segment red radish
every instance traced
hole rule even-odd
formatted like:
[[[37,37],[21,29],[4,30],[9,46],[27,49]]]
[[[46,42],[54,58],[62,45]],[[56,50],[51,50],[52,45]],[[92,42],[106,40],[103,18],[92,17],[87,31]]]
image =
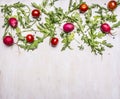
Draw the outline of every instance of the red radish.
[[[108,23],[104,23],[100,25],[102,26],[100,27],[102,32],[103,32],[107,34],[111,34],[111,28],[109,24]]]
[[[3,43],[8,46],[12,46],[14,42],[14,40],[12,36],[5,36],[3,39]]]
[[[16,28],[18,25],[18,20],[16,18],[12,17],[10,18],[9,18],[8,22],[11,27]]]
[[[63,26],[63,28],[64,32],[68,33],[73,31],[74,29],[74,25],[71,23],[65,23]]]

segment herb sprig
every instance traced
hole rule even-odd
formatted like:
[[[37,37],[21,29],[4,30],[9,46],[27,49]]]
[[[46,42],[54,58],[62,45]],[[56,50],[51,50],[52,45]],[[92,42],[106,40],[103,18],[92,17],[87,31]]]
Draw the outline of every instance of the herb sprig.
[[[71,46],[72,41],[76,41],[78,45],[77,45],[80,50],[83,50],[85,45],[87,45],[91,48],[91,52],[102,55],[105,50],[106,47],[111,48],[114,46],[105,39],[106,34],[105,34],[100,30],[100,26],[103,22],[107,22],[111,23],[112,30],[119,27],[120,26],[120,22],[117,18],[117,15],[113,12],[115,11],[110,11],[105,7],[102,6],[98,4],[93,4],[89,5],[89,8],[87,12],[83,14],[84,13],[80,13],[79,8],[80,4],[85,3],[83,0],[79,0],[79,2],[73,1],[74,0],[69,0],[68,10],[64,11],[62,7],[57,7],[56,8],[55,3],[60,1],[58,0],[43,0],[41,4],[34,3],[36,2],[31,3],[32,7],[36,9],[39,9],[44,17],[41,17],[37,19],[33,19],[30,17],[31,11],[30,7],[27,5],[19,2],[9,5],[6,4],[1,6],[0,5],[2,14],[3,12],[4,19],[4,23],[3,28],[5,28],[5,32],[3,37],[7,35],[13,35],[11,28],[8,23],[8,18],[13,17],[17,18],[19,22],[19,26],[15,29],[12,29],[13,30],[15,30],[18,39],[16,44],[20,47],[28,51],[31,50],[38,48],[39,44],[43,42],[45,38],[49,38],[50,39],[60,34],[61,39],[63,46],[61,50],[65,50],[66,48],[73,49]],[[75,26],[75,30],[70,33],[66,33],[61,29],[58,33],[57,28],[62,26],[62,23],[67,23],[65,22],[70,22],[74,24]],[[39,36],[35,35],[35,40],[33,43],[27,43],[25,37],[24,35],[23,37],[23,32],[28,32],[26,31],[31,31],[35,34],[37,33],[43,36]],[[120,5],[120,1],[118,0],[117,4]],[[45,22],[40,21],[45,19]],[[75,38],[77,35],[78,39]],[[52,8],[49,10],[47,9]]]

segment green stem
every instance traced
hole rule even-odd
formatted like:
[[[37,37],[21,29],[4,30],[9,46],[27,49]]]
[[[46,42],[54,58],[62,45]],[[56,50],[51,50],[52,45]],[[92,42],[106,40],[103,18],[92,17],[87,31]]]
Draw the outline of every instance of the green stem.
[[[21,33],[24,32],[29,32],[34,31],[35,32],[39,32],[39,30],[29,29],[31,30],[27,30],[21,31]]]
[[[77,6],[72,9],[67,12],[70,13],[79,8],[79,3]]]
[[[70,9],[72,5],[72,0],[69,1],[68,11],[70,11]]]
[[[80,4],[82,4],[83,0],[80,0],[79,3]]]
[[[28,9],[28,16],[30,16],[30,11],[31,13],[30,8],[27,4],[26,6]]]

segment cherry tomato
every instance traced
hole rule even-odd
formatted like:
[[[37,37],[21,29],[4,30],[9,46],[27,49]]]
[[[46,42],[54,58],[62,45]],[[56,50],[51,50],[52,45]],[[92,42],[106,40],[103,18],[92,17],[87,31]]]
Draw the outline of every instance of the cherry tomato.
[[[107,6],[110,11],[111,9],[111,11],[115,9],[117,6],[117,2],[113,0],[109,1]]]
[[[34,41],[34,36],[32,34],[28,34],[26,37],[26,41],[29,43],[35,42]]]
[[[50,42],[52,43],[50,44],[54,47],[58,44],[59,40],[57,39],[59,38],[53,37]]]
[[[40,11],[38,9],[34,9],[33,11],[32,9],[32,16],[35,18],[39,18],[40,14]]]
[[[82,3],[79,8],[80,12],[83,13],[87,11],[88,9],[88,5],[86,3]]]

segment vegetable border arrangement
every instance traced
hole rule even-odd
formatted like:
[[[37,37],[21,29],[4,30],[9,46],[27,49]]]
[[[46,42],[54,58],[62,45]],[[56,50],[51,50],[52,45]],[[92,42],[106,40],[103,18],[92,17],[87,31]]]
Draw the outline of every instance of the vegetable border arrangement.
[[[64,11],[62,7],[57,7],[56,8],[55,3],[61,1],[59,0],[43,0],[41,4],[33,3],[31,3],[32,7],[30,7],[27,5],[23,3],[19,2],[13,4],[9,4],[1,5],[1,11],[3,14],[4,18],[4,22],[3,29],[4,27],[3,43],[7,46],[12,46],[16,44],[18,47],[22,48],[27,51],[36,49],[40,43],[43,43],[46,38],[50,38],[50,44],[52,47],[56,47],[60,42],[60,38],[63,45],[61,51],[65,50],[66,48],[73,49],[70,44],[74,41],[76,42],[76,46],[81,50],[83,50],[86,45],[90,47],[92,52],[97,55],[98,54],[102,55],[105,50],[106,47],[111,48],[114,46],[106,40],[106,35],[108,35],[114,37],[115,35],[115,29],[119,27],[120,25],[120,20],[117,19],[117,13],[116,15],[114,11],[120,4],[120,0],[116,1],[112,0],[107,2],[104,7],[98,4],[93,4],[89,5],[85,2],[82,0],[77,1],[69,0],[68,7],[66,11]],[[59,32],[56,30],[59,29]]]

